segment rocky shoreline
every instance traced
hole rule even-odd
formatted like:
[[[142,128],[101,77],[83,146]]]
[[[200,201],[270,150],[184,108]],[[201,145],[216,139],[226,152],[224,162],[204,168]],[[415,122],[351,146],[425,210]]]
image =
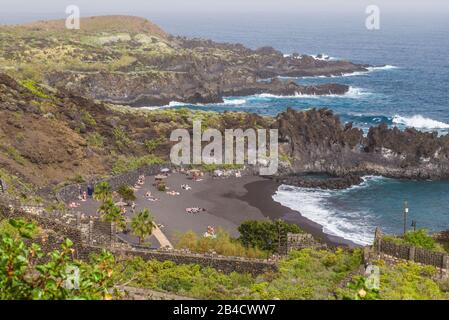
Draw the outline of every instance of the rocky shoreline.
[[[435,132],[428,133],[409,128],[403,131],[395,127],[390,129],[385,123],[378,126],[371,127],[366,137],[361,129],[354,128],[351,123],[345,124],[341,123],[339,118],[329,109],[312,110],[301,112],[290,109],[278,115],[273,127],[279,129],[281,149],[291,160],[290,174],[318,173],[327,174],[334,177],[344,177],[334,187],[344,187],[359,181],[357,177],[368,175],[376,175],[393,178],[426,180],[449,179],[449,136],[440,136]],[[303,186],[305,182],[292,181]]]
[[[314,178],[309,176],[299,175],[295,175],[275,177],[273,180],[280,184],[288,185],[298,187],[305,188],[324,189],[337,190],[341,190],[349,188],[355,185],[359,185],[364,181],[361,176],[357,175],[350,174],[343,177],[336,177]]]
[[[211,40],[183,38],[170,35],[149,21],[140,17],[105,16],[82,18],[83,29],[76,33],[66,33],[63,20],[41,22],[23,25],[0,27],[0,31],[5,38],[4,47],[0,56],[11,70],[15,70],[20,62],[28,64],[38,82],[67,91],[75,95],[105,102],[136,107],[149,106],[164,106],[174,101],[193,104],[222,103],[224,97],[260,94],[264,93],[285,96],[306,94],[311,95],[344,95],[350,88],[346,85],[333,83],[305,86],[284,78],[314,76],[336,76],[358,72],[366,72],[370,66],[341,60],[330,60],[298,53],[287,55],[271,47],[251,49],[240,44],[220,43]],[[27,40],[31,28],[33,36],[40,40],[34,44]]]

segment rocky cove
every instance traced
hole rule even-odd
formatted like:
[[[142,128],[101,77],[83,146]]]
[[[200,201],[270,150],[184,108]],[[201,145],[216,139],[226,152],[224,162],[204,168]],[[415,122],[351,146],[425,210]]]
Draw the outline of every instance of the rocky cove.
[[[309,172],[329,174],[334,177],[344,177],[343,181],[329,179],[331,188],[344,188],[361,182],[360,177],[364,175],[376,175],[393,178],[408,179],[449,179],[449,139],[446,135],[440,137],[435,133],[424,133],[411,128],[402,131],[397,128],[389,128],[384,124],[370,128],[368,134],[364,137],[363,130],[353,127],[351,123],[342,124],[337,116],[330,110],[323,109],[300,112],[290,109],[277,116],[274,126],[279,129],[281,147],[291,160],[291,172],[296,174]],[[300,186],[312,183],[299,178],[290,178],[290,183]],[[324,182],[317,181],[318,186]]]

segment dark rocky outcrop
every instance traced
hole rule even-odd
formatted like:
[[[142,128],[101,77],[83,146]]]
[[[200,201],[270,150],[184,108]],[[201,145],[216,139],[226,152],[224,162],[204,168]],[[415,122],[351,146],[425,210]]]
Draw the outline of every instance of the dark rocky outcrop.
[[[275,125],[279,130],[281,146],[286,153],[293,159],[292,172],[296,173],[307,172],[326,173],[338,177],[347,177],[353,175],[380,175],[388,177],[414,179],[449,179],[449,138],[445,136],[440,137],[435,133],[426,133],[411,129],[402,131],[397,128],[388,128],[385,124],[371,128],[367,136],[364,136],[362,130],[353,128],[351,124],[342,124],[339,119],[332,111],[325,109],[318,110],[314,109],[306,112],[300,112],[289,109],[277,117]],[[296,185],[304,183],[299,181]]]

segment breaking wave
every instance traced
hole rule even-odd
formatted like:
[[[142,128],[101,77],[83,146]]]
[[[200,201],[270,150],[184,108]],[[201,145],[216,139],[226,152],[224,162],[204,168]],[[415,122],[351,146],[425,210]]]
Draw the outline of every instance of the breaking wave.
[[[308,219],[317,223],[323,227],[323,231],[327,234],[344,238],[358,244],[365,245],[372,244],[374,231],[376,225],[374,218],[368,210],[364,211],[340,210],[333,205],[331,200],[345,193],[352,192],[360,188],[365,188],[369,187],[371,183],[383,183],[386,178],[375,176],[365,176],[362,184],[343,190],[327,190],[302,188],[284,185],[280,186],[278,190],[273,197],[274,201],[278,202],[287,207],[298,212]]]
[[[395,124],[405,125],[407,127],[411,127],[419,129],[449,129],[449,124],[428,118],[426,118],[421,115],[414,115],[410,117],[401,116],[399,115],[395,115],[391,121]]]

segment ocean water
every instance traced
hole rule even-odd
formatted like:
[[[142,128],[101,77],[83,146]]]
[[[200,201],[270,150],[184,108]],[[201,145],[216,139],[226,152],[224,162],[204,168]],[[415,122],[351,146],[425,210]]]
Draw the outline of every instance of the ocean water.
[[[229,110],[253,112],[265,115],[275,115],[289,107],[302,110],[314,107],[326,107],[332,109],[345,123],[350,121],[366,131],[370,126],[382,123],[401,128],[412,127],[425,131],[438,131],[440,135],[449,134],[449,12],[434,16],[398,17],[387,14],[381,21],[381,31],[369,31],[364,27],[364,15],[331,17],[316,15],[311,19],[301,15],[273,16],[180,16],[169,18],[150,17],[171,33],[195,37],[211,38],[222,42],[238,42],[253,48],[270,45],[286,54],[294,52],[313,54],[326,54],[332,59],[342,59],[384,67],[373,68],[368,72],[329,78],[309,78],[287,79],[303,84],[313,84],[333,82],[351,85],[351,91],[344,96],[303,96],[281,97],[264,94],[244,97],[228,97],[223,104],[199,105],[187,105],[195,109],[221,111]],[[371,243],[376,225],[388,233],[400,233],[403,228],[403,203],[407,199],[410,209],[408,225],[415,219],[418,227],[434,231],[449,229],[449,182],[415,181],[405,181],[376,177],[366,177],[363,185],[340,191],[328,191],[282,186],[274,197],[276,201],[299,211],[308,218],[323,225],[324,231],[362,244]],[[186,105],[174,102],[169,107],[179,108]]]
[[[370,126],[382,123],[401,128],[412,127],[425,131],[437,131],[441,136],[449,133],[449,34],[449,14],[441,16],[398,20],[393,16],[385,17],[379,31],[365,30],[363,17],[355,16],[333,19],[326,17],[313,19],[299,18],[294,15],[279,17],[246,16],[242,17],[179,17],[168,19],[155,20],[171,33],[195,37],[211,38],[222,42],[238,42],[253,48],[270,45],[286,54],[297,52],[311,54],[325,54],[331,59],[344,59],[376,66],[368,72],[329,78],[322,77],[287,79],[303,84],[315,84],[331,82],[348,84],[352,88],[345,96],[302,96],[282,97],[265,94],[242,97],[228,97],[223,104],[197,105],[186,105],[190,108],[222,112],[228,110],[254,112],[265,115],[275,115],[290,107],[300,110],[316,107],[326,107],[332,109],[345,122],[350,122],[366,131]],[[306,217],[322,225],[325,232],[343,237],[360,244],[372,243],[375,226],[380,226],[385,233],[401,233],[403,228],[403,202],[408,201],[410,211],[407,225],[414,219],[419,227],[435,231],[449,229],[449,182],[435,181],[405,181],[376,177],[366,177],[362,185],[339,191],[321,190],[282,186],[274,196],[275,200],[293,209],[298,210]],[[187,106],[173,101],[169,107],[177,108]]]

